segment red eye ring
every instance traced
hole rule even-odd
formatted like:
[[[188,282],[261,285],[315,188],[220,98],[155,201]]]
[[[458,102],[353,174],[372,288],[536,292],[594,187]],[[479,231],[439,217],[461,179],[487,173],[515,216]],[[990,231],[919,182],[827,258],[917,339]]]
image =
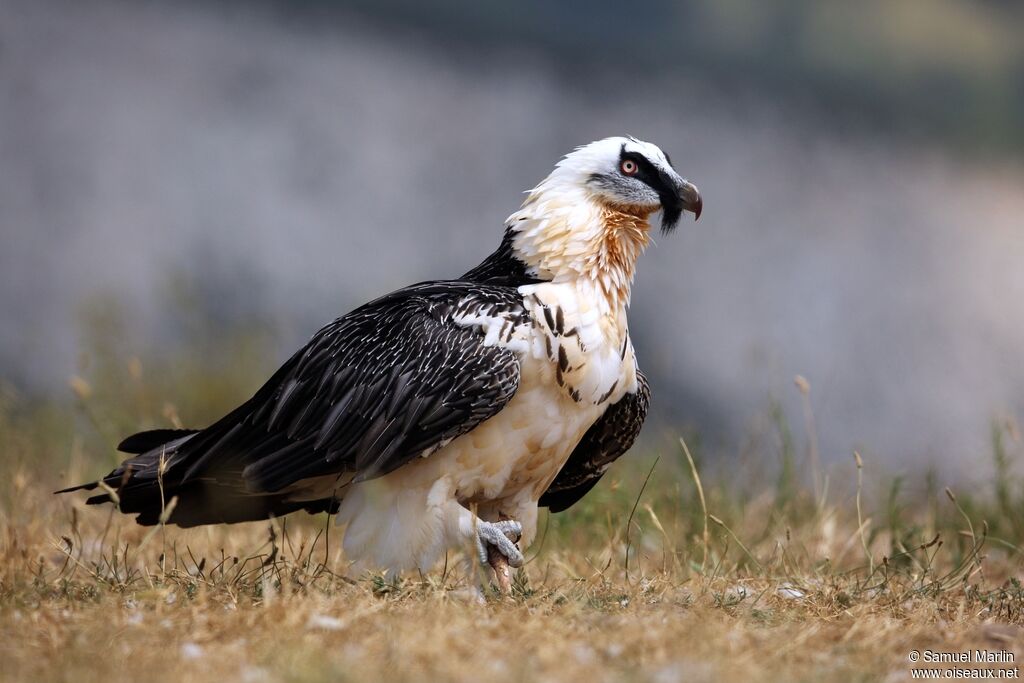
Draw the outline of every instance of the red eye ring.
[[[626,159],[621,162],[620,168],[623,174],[628,176],[632,176],[636,174],[639,169],[638,164],[634,161],[630,159]]]

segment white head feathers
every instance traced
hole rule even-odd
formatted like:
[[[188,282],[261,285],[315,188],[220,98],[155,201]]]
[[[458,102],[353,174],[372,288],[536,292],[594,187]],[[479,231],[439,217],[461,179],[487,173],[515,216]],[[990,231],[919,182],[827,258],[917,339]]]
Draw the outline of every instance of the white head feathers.
[[[558,281],[585,279],[595,283],[613,307],[627,305],[636,261],[650,240],[649,215],[663,209],[663,230],[670,231],[684,208],[699,215],[700,199],[696,189],[675,172],[667,156],[655,145],[632,138],[610,137],[578,148],[560,160],[551,174],[529,193],[520,210],[510,216],[507,223],[514,232],[513,245],[517,255],[537,277]]]

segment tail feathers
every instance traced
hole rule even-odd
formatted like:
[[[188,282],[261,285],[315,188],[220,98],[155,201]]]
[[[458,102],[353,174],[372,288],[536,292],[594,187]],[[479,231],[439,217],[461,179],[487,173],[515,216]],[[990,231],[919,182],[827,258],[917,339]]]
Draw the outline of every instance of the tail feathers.
[[[159,483],[153,480],[128,484],[119,491],[119,511],[136,515],[136,522],[146,527],[159,524],[165,509],[169,508],[171,499],[177,499],[165,522],[182,527],[193,527],[207,524],[257,521],[302,510],[312,513],[326,512],[335,513],[340,502],[333,499],[297,501],[286,500],[286,495],[253,495],[240,488],[237,484],[227,484],[211,480],[194,480],[178,485],[169,485],[161,491]],[[90,497],[86,502],[91,505],[112,502],[108,493]]]
[[[117,449],[132,455],[102,479],[57,491],[63,493],[81,490],[93,491],[105,483],[104,491],[98,491],[85,501],[89,506],[114,502],[115,496],[109,492],[115,490],[118,509],[123,513],[136,515],[137,523],[148,526],[159,524],[165,510],[171,510],[163,522],[185,527],[217,523],[231,523],[260,520],[304,509],[312,513],[337,511],[339,501],[332,498],[299,501],[289,500],[289,494],[254,492],[250,490],[242,473],[230,460],[221,460],[216,470],[209,468],[203,456],[210,454],[211,444],[192,441],[197,430],[158,429],[133,434],[120,443]],[[214,446],[223,438],[219,432],[207,430]],[[170,509],[170,502],[176,498],[175,506]]]
[[[141,482],[156,480],[162,463],[165,475],[172,470],[179,455],[179,447],[191,438],[198,430],[177,430],[166,429],[141,432],[127,438],[118,446],[119,450],[133,455],[123,461],[121,465],[97,481],[93,481],[59,490],[54,494],[60,494],[83,490],[91,491],[99,487],[101,481],[114,490],[119,490],[129,484],[136,485]],[[94,504],[110,501],[110,497],[106,494],[90,497],[87,503]]]
[[[58,490],[53,492],[56,495],[73,492],[81,490],[91,491],[98,487],[98,481],[94,481]]]
[[[131,454],[142,454],[160,447],[183,437],[190,436],[201,430],[193,429],[157,429],[136,433],[126,438],[118,445],[117,450]]]

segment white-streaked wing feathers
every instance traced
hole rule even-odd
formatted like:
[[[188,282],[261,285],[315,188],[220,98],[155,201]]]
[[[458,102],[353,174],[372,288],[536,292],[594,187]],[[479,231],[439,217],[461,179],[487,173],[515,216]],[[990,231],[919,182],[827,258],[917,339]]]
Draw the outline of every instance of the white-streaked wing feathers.
[[[217,422],[161,453],[151,451],[130,459],[103,479],[119,491],[122,512],[138,512],[141,524],[160,511],[152,508],[149,494],[162,458],[164,462],[162,481],[166,498],[176,495],[188,500],[170,520],[182,526],[235,519],[232,510],[220,509],[220,502],[246,497],[255,506],[262,494],[270,512],[296,509],[286,498],[271,499],[300,481],[330,475],[362,480],[384,474],[417,457],[425,456],[499,412],[515,394],[519,382],[520,362],[510,350],[484,343],[486,334],[477,328],[456,322],[470,312],[509,317],[510,324],[521,324],[527,315],[515,288],[463,281],[427,282],[402,289],[367,304],[325,326],[248,401]],[[131,477],[125,480],[125,467],[131,467]],[[89,501],[104,502],[104,494]]]
[[[485,310],[515,318],[525,315],[519,302],[505,289],[467,283],[429,283],[400,290],[358,309],[322,329],[307,346],[267,403],[255,407],[247,425],[271,434],[284,432],[290,442],[307,444],[300,453],[285,449],[249,457],[242,475],[253,490],[277,491],[303,478],[342,471],[355,471],[357,479],[371,478],[390,471],[417,456],[424,456],[498,412],[516,392],[519,374],[519,361],[506,349],[485,345],[481,331],[454,322],[466,309]]]

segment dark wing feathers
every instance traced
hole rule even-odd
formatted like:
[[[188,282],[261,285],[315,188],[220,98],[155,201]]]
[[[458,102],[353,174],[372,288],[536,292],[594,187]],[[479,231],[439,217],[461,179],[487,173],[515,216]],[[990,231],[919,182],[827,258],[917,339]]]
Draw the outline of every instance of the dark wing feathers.
[[[513,352],[485,344],[481,329],[456,323],[457,316],[481,309],[527,321],[520,297],[513,287],[459,281],[425,283],[400,290],[363,306],[325,326],[247,402],[205,430],[196,433],[168,431],[170,439],[184,437],[161,455],[150,450],[126,462],[103,479],[119,491],[123,512],[143,511],[153,493],[159,457],[165,460],[163,484],[167,498],[201,488],[228,487],[218,495],[273,499],[275,494],[303,478],[352,472],[360,480],[383,475],[419,456],[425,456],[499,412],[518,389],[520,365]],[[126,448],[163,447],[144,433],[125,440]],[[130,480],[122,482],[126,465],[133,469]],[[176,511],[171,522],[183,522]],[[205,523],[193,512],[193,523]],[[288,504],[278,499],[276,510]]]
[[[638,388],[636,393],[627,394],[616,403],[611,405],[597,422],[593,424],[576,447],[555,479],[539,500],[539,505],[557,513],[569,508],[584,496],[600,479],[611,464],[631,447],[640,431],[648,410],[650,398],[649,384],[645,376],[638,370],[637,375]]]
[[[484,346],[481,331],[454,323],[457,307],[495,307],[525,317],[515,291],[479,285],[445,283],[412,288],[368,305],[333,323],[319,333],[269,400],[275,403],[272,420],[290,424],[286,434],[293,441],[313,440],[312,448],[301,456],[288,455],[292,470],[281,468],[277,452],[246,463],[243,473],[251,488],[264,491],[278,490],[297,480],[289,472],[312,476],[337,472],[339,462],[362,479],[384,474],[466,432],[499,411],[518,388],[519,364],[512,352],[493,346]]]
[[[497,412],[510,400],[518,386],[519,362],[510,351],[484,344],[481,330],[455,324],[458,307],[492,307],[525,317],[515,290],[464,283],[429,283],[398,291],[350,313],[320,331],[279,381],[279,387],[263,400],[269,405],[270,419],[258,419],[268,409],[261,405],[251,407],[255,419],[246,422],[246,433],[271,433],[286,424],[287,447],[245,459],[242,473],[251,490],[276,491],[306,477],[353,470],[360,480],[384,474],[464,433]]]

